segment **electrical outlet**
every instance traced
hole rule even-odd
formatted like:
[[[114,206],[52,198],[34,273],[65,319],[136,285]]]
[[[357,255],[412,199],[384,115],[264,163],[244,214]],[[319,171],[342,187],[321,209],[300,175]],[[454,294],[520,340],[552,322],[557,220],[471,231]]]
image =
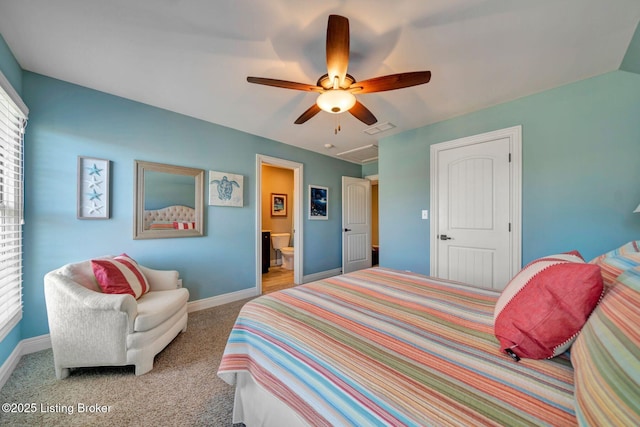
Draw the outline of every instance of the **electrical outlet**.
[[[423,219],[427,219],[429,218],[428,214],[428,210],[422,210],[422,214],[421,218]]]

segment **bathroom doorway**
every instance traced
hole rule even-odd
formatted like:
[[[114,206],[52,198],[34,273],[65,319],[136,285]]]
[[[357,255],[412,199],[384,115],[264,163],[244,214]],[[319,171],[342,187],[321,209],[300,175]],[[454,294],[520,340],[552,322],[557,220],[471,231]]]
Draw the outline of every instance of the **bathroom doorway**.
[[[372,266],[374,267],[379,265],[379,226],[378,203],[378,191],[379,185],[378,175],[374,175],[365,177],[371,181],[371,216],[372,234],[371,232],[372,254]]]
[[[256,196],[257,205],[256,226],[257,235],[256,256],[256,285],[259,294],[267,293],[296,285],[302,283],[302,204],[303,200],[301,180],[303,175],[302,164],[281,159],[257,155],[257,175]]]

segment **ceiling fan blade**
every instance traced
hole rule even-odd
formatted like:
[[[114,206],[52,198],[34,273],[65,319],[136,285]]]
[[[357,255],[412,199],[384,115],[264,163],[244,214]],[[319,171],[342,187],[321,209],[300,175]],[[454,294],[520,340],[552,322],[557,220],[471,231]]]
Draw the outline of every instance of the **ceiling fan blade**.
[[[349,20],[343,16],[335,15],[330,15],[328,21],[326,43],[326,59],[328,74],[331,84],[333,85],[337,76],[338,80],[338,86],[344,88],[345,79],[347,72],[349,60],[350,41],[349,28]]]
[[[304,123],[313,117],[321,111],[320,107],[316,104],[313,104],[313,105],[298,117],[294,123],[297,124],[302,124]]]
[[[419,71],[417,72],[412,72],[402,73],[378,77],[354,83],[351,86],[352,92],[361,94],[386,91],[404,88],[424,84],[429,82],[431,78],[431,71]]]
[[[282,88],[304,91],[309,91],[322,92],[323,88],[318,86],[307,84],[288,81],[275,79],[256,77],[247,77],[247,82],[258,84]]]
[[[352,115],[361,121],[368,125],[374,125],[377,121],[376,117],[361,103],[357,100],[355,104],[349,111]]]

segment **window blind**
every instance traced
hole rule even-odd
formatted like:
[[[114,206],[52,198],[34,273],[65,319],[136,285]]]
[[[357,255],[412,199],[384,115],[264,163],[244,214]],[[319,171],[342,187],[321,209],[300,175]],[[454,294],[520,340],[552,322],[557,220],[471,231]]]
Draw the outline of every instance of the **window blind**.
[[[22,238],[23,216],[23,158],[24,132],[27,120],[28,110],[2,73],[0,73],[0,342],[22,318]]]

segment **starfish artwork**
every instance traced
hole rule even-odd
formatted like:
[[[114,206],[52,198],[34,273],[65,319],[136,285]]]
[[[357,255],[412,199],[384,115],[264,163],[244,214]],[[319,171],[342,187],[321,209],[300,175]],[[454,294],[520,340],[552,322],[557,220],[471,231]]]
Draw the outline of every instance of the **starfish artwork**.
[[[98,168],[98,167],[94,162],[93,166],[88,168],[89,170],[89,175],[95,175],[99,176],[103,169]]]
[[[86,181],[88,184],[88,188],[92,189],[99,188],[103,181],[99,179],[96,175],[92,175],[90,180],[86,180]]]
[[[79,219],[91,218],[92,219],[108,219],[110,215],[110,161],[105,159],[93,158],[78,156],[78,192],[77,215]]]
[[[92,192],[87,193],[88,197],[89,195],[89,201],[96,200],[100,201],[101,199],[102,193],[98,193],[95,188],[94,188]]]
[[[100,212],[104,206],[100,205],[98,205],[94,202],[93,201],[91,205],[89,208],[89,213],[92,214],[96,214],[100,213]]]

